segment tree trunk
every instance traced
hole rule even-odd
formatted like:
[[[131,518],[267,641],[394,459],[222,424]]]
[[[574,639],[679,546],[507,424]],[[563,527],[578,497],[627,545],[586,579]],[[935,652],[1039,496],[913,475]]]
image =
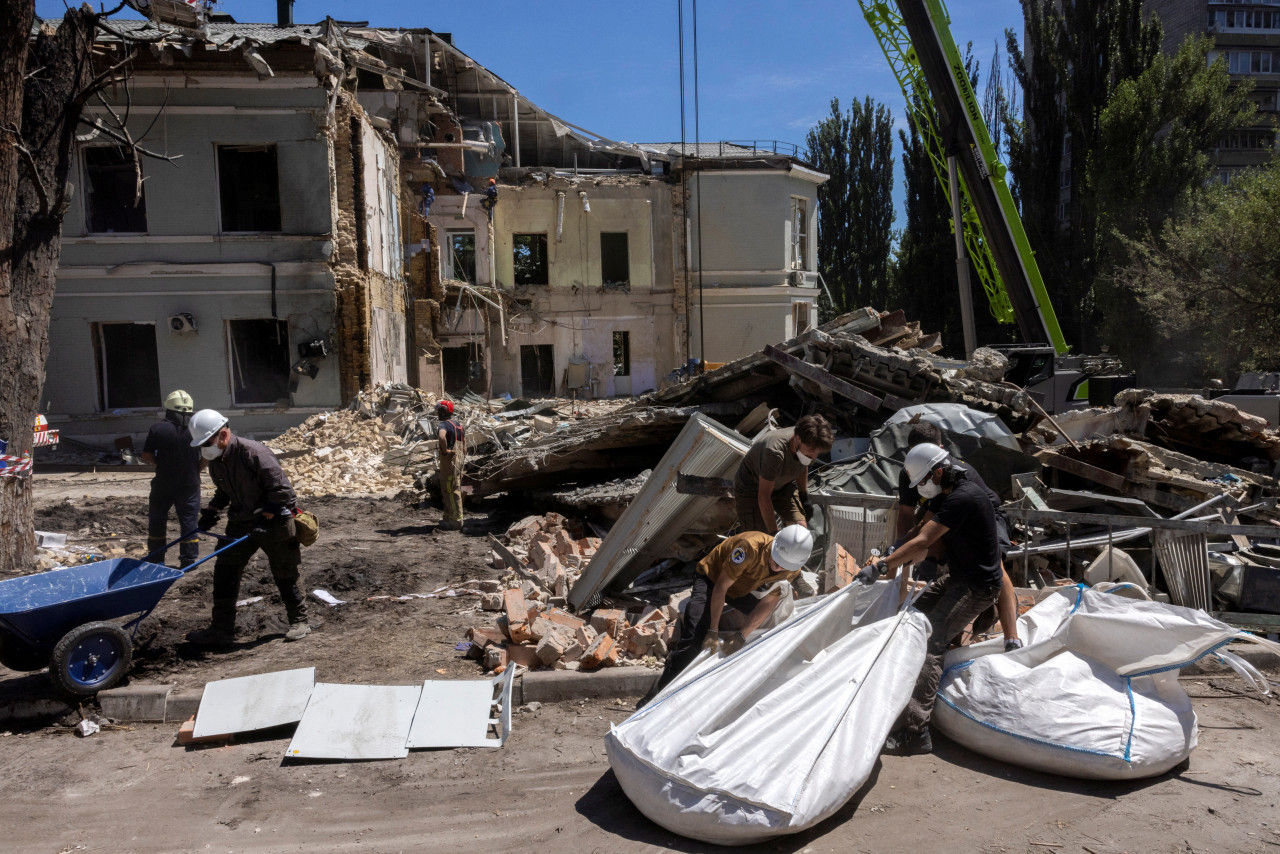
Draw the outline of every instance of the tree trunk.
[[[8,453],[15,456],[30,451],[49,347],[48,333],[74,139],[85,93],[93,79],[92,51],[98,17],[86,7],[69,11],[55,31],[48,26],[28,44],[34,12],[34,0],[0,0],[0,125],[21,130],[18,138],[6,133],[0,146],[0,438],[8,439]],[[0,477],[0,575],[31,571],[35,549],[31,479]],[[35,165],[34,177],[16,145],[24,145]]]

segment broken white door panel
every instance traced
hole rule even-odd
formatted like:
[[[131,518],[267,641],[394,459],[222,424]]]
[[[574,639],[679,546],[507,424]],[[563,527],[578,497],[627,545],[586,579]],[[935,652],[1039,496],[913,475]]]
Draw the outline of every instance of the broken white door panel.
[[[627,584],[655,560],[665,556],[664,550],[678,539],[717,499],[712,497],[680,494],[675,488],[678,474],[715,478],[732,478],[751,444],[745,437],[699,413],[694,413],[621,517],[614,525],[569,594],[569,603],[578,609],[612,584]]]
[[[214,681],[205,686],[195,722],[194,738],[201,738],[247,732],[295,723],[301,719],[314,687],[315,667],[307,667],[290,670]]]
[[[508,668],[506,672],[490,680],[429,680],[424,682],[420,699],[414,715],[407,742],[408,749],[475,747],[502,747],[511,730],[511,692],[514,668]],[[490,728],[496,731],[496,737],[490,737]]]
[[[290,758],[357,760],[404,758],[408,753],[407,740],[415,709],[422,691],[421,686],[370,686],[317,683],[285,755]]]

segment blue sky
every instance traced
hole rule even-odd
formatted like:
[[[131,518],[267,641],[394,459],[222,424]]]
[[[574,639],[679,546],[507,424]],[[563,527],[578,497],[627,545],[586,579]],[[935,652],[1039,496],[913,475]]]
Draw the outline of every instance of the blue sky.
[[[600,135],[632,142],[676,141],[680,136],[679,60],[677,3],[628,3],[575,0],[507,2],[401,3],[384,0],[296,0],[294,21],[310,24],[329,15],[340,20],[367,20],[374,26],[424,27],[453,34],[455,44],[548,111]],[[699,120],[701,140],[775,139],[803,145],[808,129],[827,114],[832,96],[844,103],[867,96],[890,105],[898,122],[902,121],[903,97],[855,1],[767,3],[756,0],[703,0],[698,9]],[[1005,28],[1022,30],[1019,0],[951,0],[952,29],[960,47],[972,39],[985,77],[996,40],[1003,48]],[[226,0],[219,7],[241,21],[275,21],[273,1]],[[686,0],[687,139],[694,139],[691,0]],[[38,15],[61,16],[64,6],[60,0],[37,0]]]

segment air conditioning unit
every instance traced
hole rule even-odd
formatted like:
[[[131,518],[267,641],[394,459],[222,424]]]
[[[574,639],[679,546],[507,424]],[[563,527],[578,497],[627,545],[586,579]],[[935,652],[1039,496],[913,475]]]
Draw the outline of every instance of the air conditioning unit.
[[[197,333],[197,328],[196,323],[191,313],[179,313],[168,318],[168,324],[171,332],[175,334],[182,334]]]
[[[792,270],[789,274],[789,285],[793,287],[803,287],[805,284],[805,275],[803,271],[799,270]]]

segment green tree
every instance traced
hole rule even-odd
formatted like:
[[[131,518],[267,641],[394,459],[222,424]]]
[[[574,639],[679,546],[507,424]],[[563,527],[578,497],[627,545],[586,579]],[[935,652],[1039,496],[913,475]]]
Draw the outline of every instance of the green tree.
[[[830,310],[839,313],[863,306],[885,307],[890,296],[888,271],[894,215],[892,199],[893,164],[891,118],[888,108],[867,97],[842,113],[838,99],[831,100],[831,115],[809,131],[806,142],[812,164],[830,177],[818,190],[818,265],[836,303]]]
[[[1242,370],[1280,370],[1280,244],[1265,237],[1274,231],[1275,213],[1280,207],[1280,160],[1264,168],[1238,173],[1228,185],[1215,184],[1206,188],[1188,207],[1184,214],[1167,221],[1158,235],[1139,240],[1123,240],[1129,261],[1117,271],[1116,281],[1132,289],[1142,306],[1149,312],[1164,339],[1152,377],[1159,382],[1189,383],[1224,376],[1234,379]]]
[[[1011,69],[1023,89],[1024,119],[1006,122],[1015,191],[1026,227],[1068,340],[1084,348],[1092,343],[1086,337],[1096,319],[1090,289],[1100,268],[1097,202],[1085,192],[1087,169],[1102,145],[1100,117],[1117,86],[1148,69],[1159,52],[1163,31],[1157,19],[1144,20],[1141,0],[1022,0],[1026,38],[1025,52],[1013,31],[1005,31]]]
[[[1167,368],[1165,324],[1157,321],[1111,271],[1124,257],[1124,239],[1160,232],[1165,221],[1187,206],[1209,179],[1211,166],[1206,151],[1228,132],[1253,122],[1256,110],[1249,97],[1250,81],[1232,86],[1223,58],[1209,64],[1210,39],[1190,36],[1173,56],[1159,55],[1142,75],[1119,84],[1099,118],[1100,144],[1088,169],[1084,194],[1097,212],[1099,275],[1093,287],[1100,335],[1127,364],[1145,377],[1158,375]]]

